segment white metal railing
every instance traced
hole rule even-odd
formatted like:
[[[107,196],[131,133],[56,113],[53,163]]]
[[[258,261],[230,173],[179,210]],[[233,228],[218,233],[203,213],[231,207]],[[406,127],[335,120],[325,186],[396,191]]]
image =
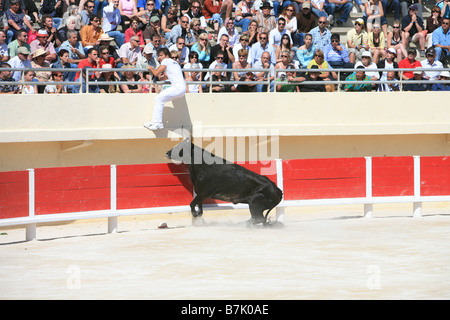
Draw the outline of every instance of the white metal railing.
[[[398,83],[400,91],[402,91],[404,84],[418,84],[422,83],[431,84],[437,83],[450,84],[450,80],[429,80],[425,79],[419,80],[404,80],[402,76],[404,72],[421,70],[435,72],[450,71],[450,68],[401,68],[389,69],[385,68],[371,69],[364,69],[365,72],[375,72],[392,71],[396,72],[400,75],[399,79],[393,81],[381,80],[357,81],[351,81],[341,80],[341,73],[352,73],[358,69],[354,69],[337,68],[335,69],[314,69],[318,72],[333,72],[337,73],[337,79],[318,82],[323,85],[332,84],[336,85],[338,93],[341,89],[341,86],[348,84],[387,84]],[[212,85],[219,83],[226,85],[233,85],[246,84],[257,85],[259,84],[267,86],[267,92],[270,92],[271,83],[273,82],[274,92],[276,92],[277,84],[300,84],[304,85],[319,84],[315,81],[289,81],[291,82],[280,81],[277,76],[278,73],[285,73],[289,71],[293,71],[299,76],[311,71],[311,69],[275,69],[275,79],[271,81],[268,76],[270,69],[257,69],[253,68],[249,69],[199,69],[185,68],[183,72],[191,72],[193,71],[205,73],[218,72],[225,73],[247,71],[255,73],[264,71],[266,80],[260,81],[244,81],[234,80],[217,82],[212,80],[212,75],[208,80],[200,81],[186,81],[187,84],[198,84],[207,85],[210,93]],[[80,68],[27,68],[23,69],[17,68],[4,68],[1,70],[20,71],[25,71],[32,70],[36,72],[43,71],[74,72],[78,73],[82,72],[86,72],[86,92],[79,90],[79,94],[89,92],[89,86],[108,85],[112,84],[119,85],[127,84],[160,85],[170,83],[167,81],[93,81],[90,76],[91,73],[104,72],[109,72],[111,71],[120,73],[126,71],[143,72],[148,70],[136,68],[131,69],[117,68],[88,68],[83,70]],[[76,81],[47,82],[27,81],[24,80],[24,72],[22,72],[21,80],[17,82],[15,81],[2,81],[1,85],[12,85],[16,86],[29,85],[37,85],[41,86],[48,85],[71,85],[81,87],[83,86],[83,79],[81,75]]]
[[[28,169],[29,191],[29,212],[28,217],[0,219],[0,227],[19,225],[24,225],[26,229],[26,240],[31,240],[36,239],[36,224],[59,221],[71,221],[83,219],[104,218],[108,218],[108,233],[117,231],[118,223],[118,217],[123,216],[190,211],[190,205],[161,207],[128,209],[117,209],[117,174],[116,165],[110,165],[110,209],[106,210],[35,215],[35,180],[34,169]],[[299,207],[303,206],[360,204],[364,205],[364,216],[369,218],[373,217],[373,205],[384,203],[413,203],[413,217],[417,218],[422,216],[422,202],[450,202],[450,195],[438,196],[421,196],[421,187],[420,156],[414,156],[414,194],[411,196],[398,196],[376,197],[372,196],[372,157],[365,157],[366,168],[365,169],[366,177],[365,196],[356,198],[311,199],[291,200],[282,200],[276,209],[277,221],[284,221],[284,208],[289,207]],[[206,209],[244,209],[249,207],[244,204],[219,203],[221,204],[208,204],[202,205]],[[283,159],[274,160],[276,164],[277,184],[280,189],[284,190],[283,177]]]

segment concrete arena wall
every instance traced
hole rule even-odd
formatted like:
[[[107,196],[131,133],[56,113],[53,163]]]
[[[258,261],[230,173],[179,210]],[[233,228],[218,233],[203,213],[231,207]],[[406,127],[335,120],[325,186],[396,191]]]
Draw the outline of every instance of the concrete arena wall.
[[[112,164],[165,163],[164,154],[176,143],[172,140],[180,137],[180,128],[192,131],[196,143],[206,146],[213,141],[212,137],[234,137],[245,136],[248,144],[255,143],[250,137],[268,134],[279,150],[276,156],[283,159],[376,156],[403,156],[410,155],[437,156],[450,154],[450,114],[448,110],[449,92],[401,92],[392,94],[391,93],[333,93],[329,94],[305,93],[298,94],[286,93],[192,94],[168,104],[164,111],[165,129],[154,133],[143,128],[142,123],[151,117],[154,94],[123,94],[101,95],[96,94],[64,95],[2,96],[0,102],[0,171],[22,170],[28,168]],[[248,153],[237,155],[234,161],[263,159],[249,159]],[[222,154],[216,149],[217,155],[225,155],[225,147]]]

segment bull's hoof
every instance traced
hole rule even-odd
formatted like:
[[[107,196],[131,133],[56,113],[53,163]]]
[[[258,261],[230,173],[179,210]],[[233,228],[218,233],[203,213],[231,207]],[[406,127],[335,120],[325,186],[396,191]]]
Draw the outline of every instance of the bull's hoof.
[[[198,216],[192,216],[192,224],[193,226],[197,226],[197,227],[206,225],[206,223],[202,216],[200,215],[196,215]]]
[[[269,221],[264,224],[264,227],[271,228],[283,228],[284,226],[285,225],[281,222],[274,220],[276,221]]]

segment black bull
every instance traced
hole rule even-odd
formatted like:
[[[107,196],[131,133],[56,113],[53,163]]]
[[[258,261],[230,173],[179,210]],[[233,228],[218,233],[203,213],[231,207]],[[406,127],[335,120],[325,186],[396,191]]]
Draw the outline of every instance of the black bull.
[[[188,165],[191,180],[193,184],[196,195],[190,204],[192,216],[196,218],[202,216],[203,212],[202,204],[205,199],[210,198],[234,203],[248,203],[251,216],[250,224],[267,224],[267,217],[270,211],[279,204],[282,198],[282,191],[269,179],[265,176],[260,175],[245,168],[221,158],[193,144],[188,138],[187,138],[166,153],[166,157],[173,160],[182,162]],[[198,211],[194,208],[198,205]],[[265,216],[264,210],[268,210]]]

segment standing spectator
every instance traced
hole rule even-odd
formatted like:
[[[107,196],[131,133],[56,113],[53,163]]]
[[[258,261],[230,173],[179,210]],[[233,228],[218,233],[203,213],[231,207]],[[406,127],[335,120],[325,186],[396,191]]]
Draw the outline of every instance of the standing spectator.
[[[30,29],[34,34],[36,31],[32,26],[30,22],[25,15],[20,9],[21,3],[20,5],[20,0],[10,0],[10,5],[9,9],[5,11],[5,16],[8,23],[9,29],[12,33],[11,39],[10,37],[7,42],[10,43],[19,30],[24,30],[28,32]],[[8,37],[9,32],[6,36]]]
[[[264,32],[262,32],[259,37],[260,41],[252,45],[250,52],[251,59],[251,64],[253,65],[260,59],[263,52],[269,52],[271,59],[270,57],[270,62],[275,65],[276,63],[276,56],[274,47],[268,43],[268,34]]]
[[[21,47],[25,47],[29,52],[30,50],[30,46],[27,42],[28,38],[28,33],[24,30],[19,30],[16,35],[16,40],[14,40],[8,44],[9,57],[12,58],[18,55],[18,49]]]
[[[380,27],[377,23],[373,23],[373,30],[368,35],[368,42],[370,49],[372,52],[372,59],[374,63],[378,62],[380,58],[384,59],[386,55],[385,46],[385,39],[383,31],[382,33]]]
[[[6,33],[4,30],[0,30],[0,64],[9,60],[8,45],[7,47],[6,40]]]
[[[347,32],[347,46],[349,54],[349,59],[351,63],[355,63],[361,60],[362,55],[365,51],[369,51],[368,36],[367,32],[364,29],[364,23],[363,19],[359,18],[355,22],[355,27]]]
[[[319,17],[318,27],[316,21],[316,17],[311,11],[309,2],[304,2],[301,10],[297,13],[296,17],[297,23],[297,34],[294,38],[294,46],[299,46],[303,45],[303,38],[306,33],[310,33],[313,35],[314,43],[323,41],[321,38],[315,39],[316,35],[320,35],[321,37],[326,36],[325,34],[327,33],[326,25],[327,17]],[[329,43],[323,43],[323,46]],[[321,23],[321,22],[325,21],[325,24]],[[317,31],[316,28],[319,28]],[[314,32],[312,30],[315,30]],[[331,34],[328,35],[331,36]],[[315,47],[318,48],[318,46]],[[322,48],[322,46],[319,47]]]
[[[370,81],[370,78],[366,75],[365,74],[364,68],[363,66],[359,66],[355,72],[350,75],[346,78],[346,81]],[[367,91],[371,91],[372,89],[372,85],[367,83],[356,84],[352,84],[350,83],[345,85],[345,90],[346,92]]]
[[[15,80],[11,77],[12,71],[6,70],[4,69],[12,67],[7,63],[3,63],[1,66],[0,73],[0,94],[15,94],[20,93],[20,89],[19,86],[15,85],[5,85],[1,83],[3,82],[14,82]]]
[[[407,56],[406,48],[404,46],[402,42],[402,33],[400,25],[400,21],[396,20],[395,20],[392,27],[394,29],[388,33],[387,42],[387,47],[388,49],[392,48],[396,51],[396,55],[398,59],[398,61],[404,59],[402,58]]]
[[[417,15],[418,9],[417,5],[411,5],[407,15],[403,17],[402,21],[402,25],[403,37],[402,41],[404,48],[408,47],[408,41],[419,42],[420,48],[420,53],[421,57],[425,57],[425,35],[421,32],[424,30],[423,19]]]
[[[135,36],[132,36],[129,43],[124,43],[120,48],[119,52],[119,56],[122,60],[122,64],[130,64],[134,66],[139,58],[142,56],[140,47],[139,46],[140,41],[139,37]]]
[[[85,51],[86,52],[95,45],[99,43],[99,40],[103,32],[102,28],[100,26],[100,19],[98,16],[92,15],[90,20],[90,24],[83,27],[82,28],[80,32],[81,41]]]
[[[313,42],[313,40],[312,35],[308,33],[308,34],[305,35],[304,40],[304,45],[299,48],[296,52],[297,57],[301,68],[306,68],[311,60],[312,60],[314,55],[315,49]]]
[[[46,30],[44,29],[40,29],[37,34],[37,36],[36,40],[33,40],[30,44],[31,53],[33,54],[37,51],[36,50],[41,48],[45,50],[47,53],[46,58],[45,58],[47,62],[52,63],[56,61],[57,57],[55,49],[53,43],[48,41],[49,36]]]
[[[255,80],[258,81],[263,81],[271,83],[275,78],[275,71],[274,66],[270,61],[271,56],[269,52],[266,51],[262,53],[260,60],[257,61],[253,66],[254,69],[266,69],[269,71],[265,72],[258,72],[254,75],[256,76]],[[256,86],[256,91],[259,92],[266,92],[268,86],[264,84],[259,84],[257,85]]]
[[[432,42],[434,47],[436,51],[436,60],[447,62],[445,60],[450,57],[450,18],[444,18],[442,21],[442,26],[436,29],[433,33],[432,38]]]
[[[247,31],[249,25],[253,17],[256,13],[256,9],[252,9],[253,1],[251,0],[241,0],[237,5],[235,13],[235,25],[239,27],[241,27],[241,32],[243,32]],[[261,27],[261,23],[259,23],[260,28]]]
[[[117,30],[117,28],[121,22],[121,16],[119,8],[118,9],[119,4],[119,0],[108,0],[108,5],[103,8],[103,17],[102,30],[107,34],[114,39],[116,43],[119,48],[123,45],[125,41],[125,37],[123,33]]]
[[[268,1],[266,1],[260,6],[261,11],[256,13],[254,18],[256,21],[258,25],[258,31],[259,33],[263,32],[267,32],[268,33],[273,29],[276,27],[276,20],[275,16],[272,15],[270,11],[271,11],[272,7]],[[251,19],[250,15],[248,19]]]
[[[324,17],[320,17],[318,20],[318,26],[312,29],[311,29],[310,33],[312,37],[313,48],[314,47],[317,51],[317,49],[321,49],[322,50],[323,48],[331,43],[331,32],[330,30],[326,28],[327,24],[327,19]],[[348,34],[347,37],[348,39]],[[295,46],[295,41],[294,44]]]
[[[28,68],[32,68],[31,62],[28,58],[31,53],[27,47],[22,46],[17,49],[17,56],[11,58],[8,62],[12,69],[13,68],[23,69]],[[16,81],[20,80],[22,75],[22,71],[14,71],[12,74],[12,78]]]
[[[425,69],[433,68],[437,69],[441,69],[443,68],[443,64],[438,60],[436,60],[436,53],[435,49],[431,48],[428,48],[426,52],[426,59],[425,59],[421,61],[421,67]],[[429,80],[437,80],[441,71],[424,71],[423,78]]]
[[[431,90],[434,91],[450,91],[450,83],[436,83],[432,85]],[[442,71],[439,76],[439,80],[446,81],[450,81],[450,72],[448,71]]]
[[[78,40],[78,32],[74,30],[70,30],[69,32],[68,30],[68,40],[62,43],[59,50],[66,49],[69,55],[69,59],[68,62],[72,64],[77,64],[83,59],[85,59],[85,53],[82,44]]]
[[[204,33],[199,36],[199,37],[198,41],[191,47],[191,50],[197,52],[199,55],[199,61],[203,66],[204,68],[208,68],[209,64],[210,64],[211,52],[211,46],[208,39],[208,34]]]
[[[336,23],[338,27],[342,27],[343,24],[347,22],[348,18],[353,7],[352,1],[350,0],[328,0],[329,4],[326,4],[326,10],[328,14],[334,16],[332,17],[336,17],[336,13],[340,13],[340,17]]]
[[[415,59],[417,54],[415,49],[414,48],[410,48],[407,52],[407,57],[398,63],[400,69],[401,68],[410,69],[414,68],[421,67],[421,63]],[[405,80],[411,79],[414,76],[412,71],[404,71],[402,74],[402,79]]]

